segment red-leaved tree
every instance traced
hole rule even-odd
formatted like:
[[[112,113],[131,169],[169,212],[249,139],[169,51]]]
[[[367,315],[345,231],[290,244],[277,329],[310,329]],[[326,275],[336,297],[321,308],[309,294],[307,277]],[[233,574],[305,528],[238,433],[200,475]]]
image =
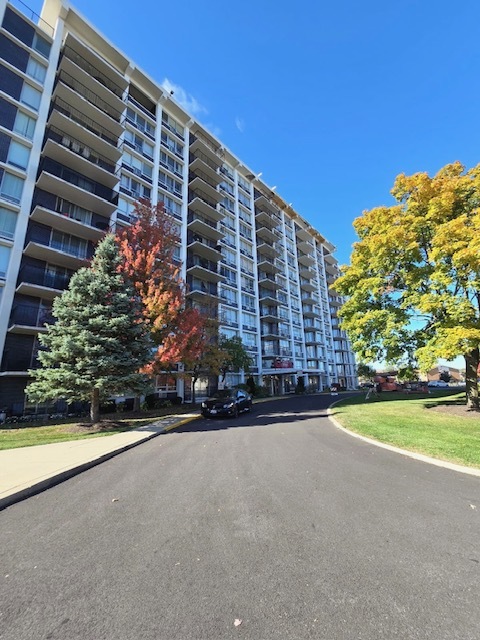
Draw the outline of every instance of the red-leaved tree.
[[[152,207],[148,201],[142,200],[136,203],[134,211],[136,222],[117,233],[117,240],[123,260],[120,269],[133,284],[142,302],[144,317],[150,328],[157,351],[145,371],[153,375],[160,372],[170,370],[178,363],[190,359],[192,353],[199,353],[203,343],[204,316],[196,309],[186,306],[185,301],[185,284],[180,277],[180,266],[174,259],[175,248],[179,240],[177,225],[174,219],[167,215],[162,203]]]

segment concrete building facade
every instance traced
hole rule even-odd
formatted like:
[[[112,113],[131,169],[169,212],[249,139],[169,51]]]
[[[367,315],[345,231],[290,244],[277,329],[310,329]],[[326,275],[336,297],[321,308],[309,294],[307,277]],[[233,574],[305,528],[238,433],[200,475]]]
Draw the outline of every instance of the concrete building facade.
[[[339,270],[332,245],[273,190],[176,102],[173,97],[95,29],[68,1],[45,0],[40,17],[30,12],[23,3],[0,1],[0,406],[17,413],[24,411],[24,390],[29,370],[38,366],[38,335],[52,319],[51,303],[67,286],[72,273],[87,264],[104,233],[131,223],[135,201],[141,198],[164,203],[166,211],[177,220],[181,240],[177,252],[192,304],[213,306],[224,335],[241,337],[253,360],[252,375],[274,393],[293,391],[299,377],[318,391],[335,382],[349,389],[357,385],[354,360],[347,338],[338,325],[336,312],[342,300],[328,290]],[[179,392],[188,400],[188,388],[175,388],[176,380],[160,375],[156,383],[160,393]],[[244,374],[230,374],[228,383],[244,382]]]

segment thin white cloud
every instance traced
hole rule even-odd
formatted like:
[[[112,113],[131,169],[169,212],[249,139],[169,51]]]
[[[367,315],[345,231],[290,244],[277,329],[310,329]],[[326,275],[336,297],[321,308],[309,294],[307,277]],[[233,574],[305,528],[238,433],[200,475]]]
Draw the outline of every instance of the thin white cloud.
[[[237,116],[235,119],[235,124],[238,130],[242,133],[244,132],[245,128],[245,121],[241,118]]]
[[[196,98],[191,95],[180,86],[173,83],[167,78],[165,78],[161,86],[167,92],[171,94],[176,102],[180,104],[187,112],[196,117],[208,114],[208,110],[198,102]]]

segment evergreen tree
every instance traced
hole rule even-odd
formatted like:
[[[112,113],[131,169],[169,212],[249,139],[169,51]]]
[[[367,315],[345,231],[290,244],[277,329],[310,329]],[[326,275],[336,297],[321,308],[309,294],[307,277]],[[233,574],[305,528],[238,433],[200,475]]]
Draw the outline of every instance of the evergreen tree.
[[[133,288],[119,271],[121,259],[113,235],[108,235],[98,246],[90,267],[80,269],[72,278],[68,289],[54,301],[53,310],[56,323],[47,327],[47,332],[39,337],[42,348],[38,356],[42,368],[30,371],[34,381],[29,384],[26,390],[28,397],[33,401],[62,398],[68,401],[90,401],[90,416],[93,423],[99,420],[99,401],[115,393],[129,392],[138,393],[145,390],[149,379],[138,371],[150,360],[152,346],[148,330],[143,319],[140,302]]]

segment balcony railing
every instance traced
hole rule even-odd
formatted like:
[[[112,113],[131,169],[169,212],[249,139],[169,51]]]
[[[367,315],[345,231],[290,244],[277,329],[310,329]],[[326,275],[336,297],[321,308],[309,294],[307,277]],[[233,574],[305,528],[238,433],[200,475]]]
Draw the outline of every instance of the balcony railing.
[[[54,273],[46,271],[44,268],[31,265],[24,265],[20,270],[18,280],[19,283],[23,282],[57,290],[62,290],[67,289],[71,275]]]
[[[93,180],[87,178],[81,174],[64,166],[60,163],[50,158],[43,158],[40,164],[39,171],[39,175],[43,170],[67,182],[99,197],[115,205],[117,204],[118,198],[118,193],[107,187]]]
[[[124,91],[120,86],[115,83],[102,72],[70,47],[66,46],[63,51],[63,55],[72,61],[78,66],[122,100]]]
[[[118,136],[93,120],[84,115],[81,111],[73,107],[63,100],[57,97],[52,104],[52,109],[60,113],[96,135],[115,147],[118,145]]]
[[[10,326],[19,325],[39,328],[43,328],[47,324],[53,324],[55,321],[50,308],[40,308],[33,306],[20,304],[13,306],[10,318]]]
[[[82,157],[92,164],[96,165],[114,175],[118,175],[119,170],[116,170],[115,164],[112,163],[111,160],[103,156],[83,142],[56,128],[51,126],[47,128],[45,136],[45,142],[48,140],[52,140],[71,151],[77,155]]]
[[[110,105],[93,91],[84,85],[75,78],[62,69],[58,73],[57,79],[87,100],[91,104],[117,122],[121,123],[123,119],[122,113]]]

